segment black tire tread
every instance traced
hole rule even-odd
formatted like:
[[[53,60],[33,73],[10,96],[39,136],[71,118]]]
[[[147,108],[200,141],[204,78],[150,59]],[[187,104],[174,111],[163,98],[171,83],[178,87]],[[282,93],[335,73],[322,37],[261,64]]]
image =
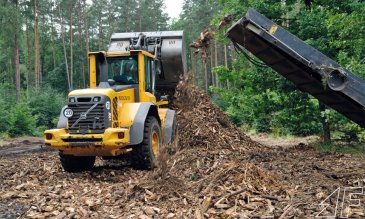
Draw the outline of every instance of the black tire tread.
[[[61,152],[59,152],[60,161],[63,168],[66,172],[80,172],[92,169],[94,165],[96,157],[94,156],[77,157],[75,156],[70,155],[66,155]]]
[[[133,148],[132,155],[132,163],[134,167],[138,169],[149,170],[153,169],[156,165],[156,159],[153,154],[152,149],[150,145],[150,138],[149,138],[151,127],[155,124],[157,124],[159,133],[160,145],[161,147],[161,129],[159,124],[156,118],[152,116],[148,116],[145,121],[144,129],[143,134],[143,140],[141,144],[137,145]]]

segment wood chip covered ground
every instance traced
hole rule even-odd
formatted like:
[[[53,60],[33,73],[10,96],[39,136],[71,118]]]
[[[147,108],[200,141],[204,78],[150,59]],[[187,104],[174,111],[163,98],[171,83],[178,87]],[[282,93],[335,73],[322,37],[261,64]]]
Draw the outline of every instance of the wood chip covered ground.
[[[43,218],[47,217],[62,218],[199,218],[313,218],[317,215],[327,216],[342,213],[344,217],[364,218],[365,199],[363,195],[353,195],[352,199],[359,199],[359,206],[354,206],[355,202],[341,201],[344,188],[351,187],[351,191],[360,193],[365,184],[365,162],[363,156],[348,155],[332,153],[320,153],[308,146],[303,144],[293,147],[269,147],[255,142],[241,132],[224,113],[214,106],[207,95],[188,82],[192,80],[187,77],[179,83],[174,100],[178,117],[179,129],[179,145],[169,145],[162,150],[159,162],[159,168],[152,171],[144,171],[133,169],[126,161],[98,159],[95,168],[91,171],[80,173],[65,173],[60,166],[57,152],[45,148],[31,152],[9,153],[1,153],[4,149],[0,149],[0,218]],[[337,195],[338,190],[341,198],[337,210],[336,205]],[[330,205],[326,208],[319,205],[323,201]],[[17,146],[22,146],[20,141]]]

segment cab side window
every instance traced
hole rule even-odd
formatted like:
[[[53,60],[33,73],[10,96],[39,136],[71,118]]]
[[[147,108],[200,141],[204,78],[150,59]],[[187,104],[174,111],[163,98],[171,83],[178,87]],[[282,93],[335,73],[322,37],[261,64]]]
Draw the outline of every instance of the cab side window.
[[[145,57],[145,80],[146,84],[145,88],[146,92],[151,92],[152,94],[152,62],[153,60],[151,58],[147,57]]]

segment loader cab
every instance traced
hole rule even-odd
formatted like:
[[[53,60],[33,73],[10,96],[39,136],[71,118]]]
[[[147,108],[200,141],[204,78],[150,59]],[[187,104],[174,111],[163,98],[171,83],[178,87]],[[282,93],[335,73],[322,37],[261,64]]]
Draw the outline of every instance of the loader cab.
[[[156,73],[158,74],[159,70],[159,66],[158,62],[153,55],[145,51],[139,50],[134,51],[122,52],[97,52],[89,53],[90,79],[90,88],[112,88],[117,91],[121,88],[133,88],[134,90],[136,102],[152,102],[156,103],[156,97],[154,96],[155,90],[155,85]]]

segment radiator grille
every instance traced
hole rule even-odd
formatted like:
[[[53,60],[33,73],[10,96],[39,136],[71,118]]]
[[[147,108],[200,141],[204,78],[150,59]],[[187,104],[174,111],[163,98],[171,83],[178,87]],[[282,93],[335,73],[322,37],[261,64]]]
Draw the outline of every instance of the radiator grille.
[[[82,134],[93,133],[103,133],[105,130],[106,111],[104,103],[96,103],[91,102],[87,103],[84,102],[82,103],[69,104],[68,107],[73,110],[73,116],[68,119],[69,126],[69,133],[78,133]],[[94,104],[98,104],[91,111],[87,113],[86,118],[79,120],[81,114],[87,112]],[[78,119],[80,122],[76,123]]]

